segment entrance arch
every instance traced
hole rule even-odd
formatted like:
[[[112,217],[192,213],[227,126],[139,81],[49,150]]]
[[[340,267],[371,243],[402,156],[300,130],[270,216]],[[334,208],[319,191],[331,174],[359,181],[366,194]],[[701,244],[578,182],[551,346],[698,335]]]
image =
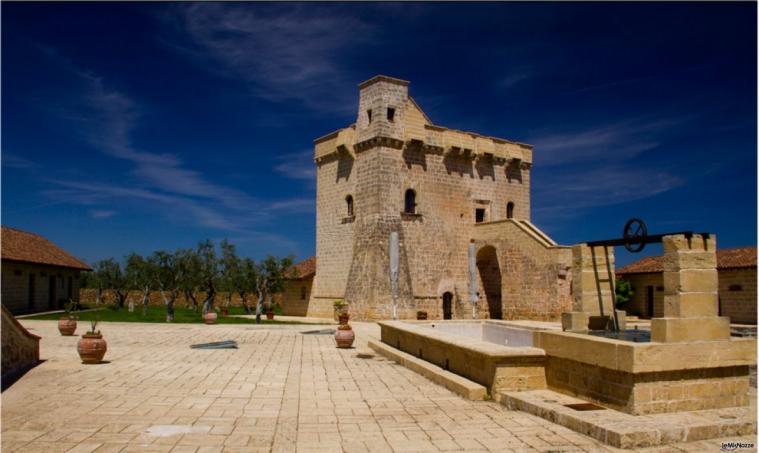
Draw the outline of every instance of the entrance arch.
[[[501,299],[502,277],[501,270],[498,261],[496,250],[493,246],[485,246],[478,251],[476,258],[476,262],[484,294],[488,305],[489,317],[492,319],[502,319],[502,303]]]
[[[450,292],[445,292],[442,297],[443,303],[443,319],[448,320],[452,319],[452,308],[453,294]]]

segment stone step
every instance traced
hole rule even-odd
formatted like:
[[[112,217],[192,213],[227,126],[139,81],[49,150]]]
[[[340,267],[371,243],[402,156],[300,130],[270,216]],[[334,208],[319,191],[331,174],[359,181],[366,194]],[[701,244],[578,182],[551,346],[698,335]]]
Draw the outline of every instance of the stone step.
[[[711,410],[644,415],[637,416],[610,409],[580,411],[567,407],[566,404],[582,404],[588,402],[583,400],[550,390],[536,390],[519,392],[500,392],[494,399],[510,409],[526,412],[594,438],[609,445],[619,448],[649,447],[687,441],[695,441],[722,437],[737,438],[744,436],[753,442],[756,432],[755,405]]]

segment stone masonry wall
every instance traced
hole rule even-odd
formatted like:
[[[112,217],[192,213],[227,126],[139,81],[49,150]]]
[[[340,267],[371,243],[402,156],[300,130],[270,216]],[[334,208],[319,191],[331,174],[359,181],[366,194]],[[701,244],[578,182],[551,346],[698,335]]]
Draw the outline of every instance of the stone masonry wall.
[[[586,399],[603,404],[609,407],[637,415],[721,408],[748,405],[748,366],[741,366],[633,374],[561,358],[549,356],[546,367],[546,379],[549,387],[573,395],[579,395]]]
[[[39,345],[40,337],[30,333],[20,324],[15,319],[9,310],[2,304],[2,322],[0,328],[2,332],[2,349],[1,353],[2,359],[2,372],[3,380],[15,373],[21,372],[34,365],[39,361]]]
[[[653,287],[654,301],[654,306],[653,317],[663,317],[663,278],[661,273],[651,273],[649,274],[632,274],[618,277],[630,282],[634,293],[626,307],[622,308],[630,315],[635,315],[645,317],[651,317],[648,312],[647,303],[647,286]]]
[[[521,166],[518,161],[504,162],[484,156],[474,159],[409,142],[403,142],[403,122],[408,109],[415,109],[413,103],[407,102],[407,87],[401,84],[377,82],[361,90],[356,127],[357,144],[381,135],[390,141],[358,147],[354,152],[334,153],[338,156],[319,161],[317,169],[317,271],[312,300],[318,306],[339,298],[345,298],[355,318],[390,318],[392,302],[389,275],[389,232],[398,230],[401,244],[399,316],[406,318],[414,317],[417,310],[427,310],[431,319],[442,318],[442,294],[447,291],[454,293],[453,318],[471,317],[471,310],[468,300],[467,247],[475,232],[475,208],[485,209],[487,221],[505,219],[508,202],[514,203],[514,218],[530,218],[530,166]],[[417,215],[403,215],[404,195],[409,188],[416,192]],[[346,219],[345,196],[353,195],[355,219]],[[390,124],[385,116],[388,106],[395,108],[395,120]],[[514,316],[530,315],[531,310],[511,310]],[[539,290],[530,300],[539,300],[543,295]],[[367,118],[368,105],[372,110],[372,123]],[[522,294],[530,292],[526,286]]]
[[[718,271],[719,287],[719,297],[721,308],[721,315],[729,317],[732,323],[749,324],[757,324],[757,271],[754,267],[753,269],[727,269]]]
[[[13,314],[21,314],[59,309],[69,300],[69,293],[75,301],[79,295],[79,277],[80,271],[66,268],[2,261],[2,302]],[[55,293],[52,307],[50,303],[49,293],[51,276],[55,277]],[[33,275],[33,298],[30,299],[30,275]]]
[[[503,315],[503,319],[536,319],[551,320],[560,319],[561,313],[571,309],[571,249],[564,247],[546,247],[526,235],[511,220],[479,224],[475,228],[476,244],[479,250],[484,246],[491,245],[496,247],[501,275],[501,294]],[[481,294],[480,311],[487,310],[485,295]],[[484,282],[480,279],[480,288],[484,288]]]

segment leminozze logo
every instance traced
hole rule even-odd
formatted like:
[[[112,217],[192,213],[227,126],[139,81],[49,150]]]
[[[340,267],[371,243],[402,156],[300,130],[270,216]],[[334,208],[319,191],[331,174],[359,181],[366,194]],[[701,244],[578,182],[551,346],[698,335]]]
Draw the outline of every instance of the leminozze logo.
[[[741,449],[745,449],[754,448],[755,444],[752,442],[722,442],[721,447],[721,451],[733,451]]]

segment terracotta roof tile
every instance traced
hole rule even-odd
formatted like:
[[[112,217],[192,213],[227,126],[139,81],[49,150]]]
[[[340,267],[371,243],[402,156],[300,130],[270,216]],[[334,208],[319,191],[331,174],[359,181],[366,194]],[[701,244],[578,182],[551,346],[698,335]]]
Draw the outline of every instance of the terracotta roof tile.
[[[304,279],[310,277],[314,275],[316,271],[316,258],[317,257],[313,256],[309,258],[295,264],[292,267],[293,274],[291,278],[296,279]]]
[[[730,248],[717,250],[717,269],[723,269],[746,268],[757,268],[757,247],[741,247],[739,248]],[[616,275],[629,274],[654,273],[663,272],[662,256],[649,256],[621,268],[616,271]]]
[[[74,257],[48,240],[39,235],[3,226],[2,229],[2,246],[0,253],[3,260],[9,260],[48,265],[65,267],[84,270],[92,270],[88,265]]]

